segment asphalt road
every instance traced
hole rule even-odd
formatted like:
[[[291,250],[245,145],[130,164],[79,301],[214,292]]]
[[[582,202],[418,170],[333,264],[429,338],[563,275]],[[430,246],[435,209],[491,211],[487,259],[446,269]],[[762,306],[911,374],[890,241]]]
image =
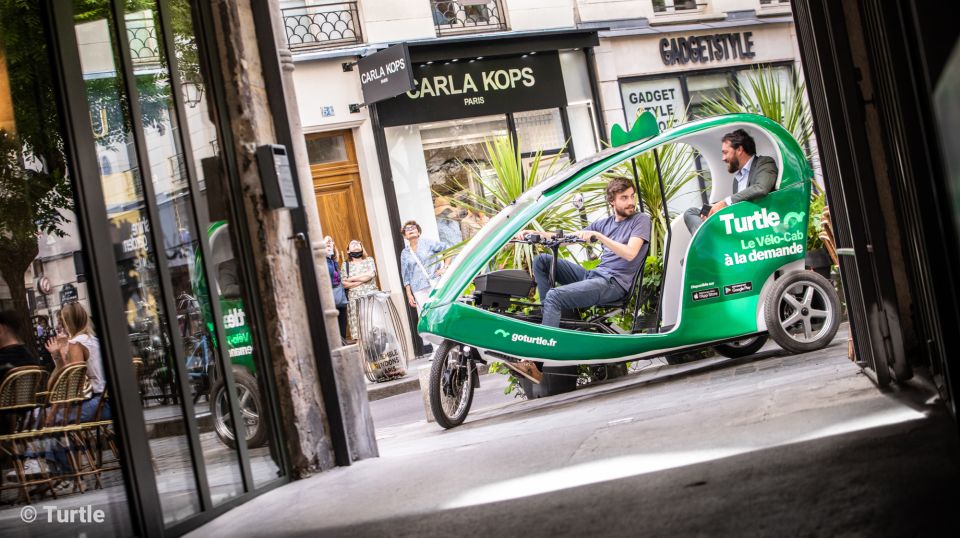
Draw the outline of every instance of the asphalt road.
[[[412,423],[425,421],[425,410],[420,390],[394,396],[369,403],[376,429]],[[480,388],[475,391],[471,411],[481,410],[490,407],[506,405],[522,400],[511,394],[505,396],[503,392],[507,384],[508,376],[504,374],[485,374],[480,377]]]

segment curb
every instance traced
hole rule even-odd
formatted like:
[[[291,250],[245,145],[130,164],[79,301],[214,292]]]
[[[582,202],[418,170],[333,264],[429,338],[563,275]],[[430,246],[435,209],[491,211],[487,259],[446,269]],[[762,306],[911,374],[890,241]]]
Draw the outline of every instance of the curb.
[[[429,365],[431,362],[427,361],[416,369],[408,369],[407,375],[402,379],[381,384],[373,384],[368,386],[367,392],[369,401],[371,402],[410,392],[415,392],[420,390],[420,385],[419,376],[416,370]],[[484,375],[488,373],[489,367],[486,363],[478,365],[478,375]]]

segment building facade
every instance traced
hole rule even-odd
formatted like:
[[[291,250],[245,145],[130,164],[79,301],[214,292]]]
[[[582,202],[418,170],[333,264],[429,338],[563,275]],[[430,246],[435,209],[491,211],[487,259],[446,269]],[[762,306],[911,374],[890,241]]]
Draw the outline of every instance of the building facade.
[[[647,0],[546,2],[531,0],[459,1],[409,0],[343,2],[281,1],[286,41],[295,65],[293,76],[322,225],[343,249],[351,239],[361,239],[377,260],[380,289],[391,291],[397,308],[407,310],[407,329],[416,323],[415,311],[407,305],[398,257],[405,244],[399,233],[400,223],[416,219],[424,235],[454,245],[464,237],[452,232],[443,212],[447,198],[464,199],[464,190],[478,191],[495,175],[486,156],[484,142],[497,137],[513,138],[526,164],[541,152],[543,161],[557,166],[589,156],[603,148],[612,124],[632,122],[644,110],[654,111],[664,127],[674,117],[697,117],[704,102],[745,84],[751,68],[772,66],[783,79],[797,76],[799,56],[789,3],[773,0],[718,0],[697,3]],[[401,42],[410,50],[416,87],[409,93],[365,107],[359,72],[351,67],[358,59]],[[705,195],[702,185],[671,201],[678,208],[699,205]]]

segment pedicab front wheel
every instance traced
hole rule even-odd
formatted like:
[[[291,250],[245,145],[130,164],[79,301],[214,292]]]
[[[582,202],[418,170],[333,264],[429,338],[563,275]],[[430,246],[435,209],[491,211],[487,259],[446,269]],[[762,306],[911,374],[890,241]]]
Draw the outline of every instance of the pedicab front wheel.
[[[812,271],[798,271],[786,275],[777,280],[766,299],[764,307],[767,327],[769,333],[776,343],[786,350],[795,353],[802,353],[820,349],[828,345],[833,339],[840,325],[839,306],[839,299],[833,286],[827,279]]]
[[[435,420],[441,426],[448,429],[460,425],[465,419],[471,406],[474,393],[474,383],[475,369],[473,364],[462,345],[445,339],[435,352],[431,366],[429,392],[430,407]]]

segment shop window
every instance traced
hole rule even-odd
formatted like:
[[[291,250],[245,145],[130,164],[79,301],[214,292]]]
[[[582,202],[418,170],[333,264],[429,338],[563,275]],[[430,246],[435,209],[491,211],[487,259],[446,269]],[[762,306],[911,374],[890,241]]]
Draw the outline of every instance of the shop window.
[[[521,152],[525,154],[540,151],[551,153],[560,151],[566,144],[561,117],[559,109],[551,109],[537,111],[519,112],[514,114],[514,119]]]
[[[85,254],[73,185],[75,177],[67,165],[67,135],[62,131],[53,82],[51,38],[44,30],[41,2],[1,2],[0,7],[0,198],[0,299],[4,342],[0,343],[0,436],[0,524],[4,535],[40,536],[90,533],[90,519],[47,523],[44,505],[57,508],[54,516],[83,509],[103,523],[95,524],[95,534],[133,536],[126,487],[121,467],[126,464],[117,448],[117,431],[111,419],[111,396],[121,388],[106,379],[110,358],[101,320],[91,306],[96,284],[88,282],[74,261]],[[48,404],[67,393],[83,402],[79,423]],[[38,521],[27,520],[24,503],[34,504]],[[70,382],[80,390],[55,390],[47,394],[47,388],[65,389]],[[51,488],[57,493],[54,501],[49,497]],[[91,109],[91,116],[105,103]]]
[[[430,188],[434,194],[442,196],[455,195],[466,188],[476,190],[482,187],[473,182],[470,172],[470,167],[474,167],[486,174],[493,172],[487,159],[484,145],[485,141],[493,137],[508,136],[506,119],[502,116],[489,116],[424,125],[421,130],[424,158],[426,162]]]
[[[709,115],[703,109],[703,104],[710,100],[716,100],[722,97],[731,97],[735,94],[730,73],[699,75],[687,77],[687,86],[689,98],[688,107],[691,119],[696,119]]]
[[[670,13],[696,11],[698,8],[698,3],[694,0],[652,0],[653,7],[655,13],[661,13],[665,14]]]
[[[313,165],[347,161],[348,159],[348,154],[345,137],[341,135],[313,137],[307,137],[306,142],[309,163]]]
[[[682,120],[684,116],[685,106],[680,78],[667,78],[626,82],[621,84],[621,92],[625,110],[626,120],[631,125],[642,112],[649,111],[657,117],[661,131],[667,128],[671,121]]]

